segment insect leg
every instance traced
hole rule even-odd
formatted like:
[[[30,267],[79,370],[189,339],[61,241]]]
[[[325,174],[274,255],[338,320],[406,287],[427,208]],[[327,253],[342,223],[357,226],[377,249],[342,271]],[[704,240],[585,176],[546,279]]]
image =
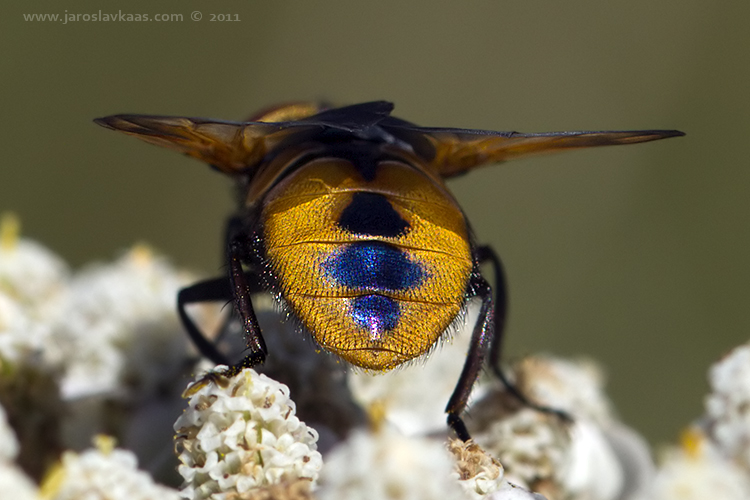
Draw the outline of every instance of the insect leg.
[[[190,338],[201,354],[216,364],[231,365],[230,359],[217,349],[216,345],[229,327],[233,315],[228,315],[218,334],[213,341],[209,340],[187,313],[186,306],[193,303],[212,302],[223,302],[227,303],[233,301],[232,288],[229,278],[225,276],[204,281],[182,289],[178,292],[177,308],[180,319]],[[253,294],[263,290],[255,273],[246,272],[244,279],[249,288],[249,293]]]
[[[228,251],[229,269],[229,281],[236,311],[239,315],[245,335],[246,347],[249,352],[236,367],[238,368],[255,366],[264,362],[267,352],[264,340],[251,301],[251,295],[253,290],[242,267],[242,256],[246,253],[245,248],[246,242],[241,239],[233,239],[229,245]]]
[[[200,353],[215,363],[231,366],[230,360],[216,348],[216,342],[228,330],[233,314],[228,315],[214,342],[209,341],[198,328],[186,312],[185,306],[192,303],[207,302],[233,302],[236,297],[233,293],[234,283],[232,276],[225,276],[201,282],[181,290],[178,295],[178,313],[181,321]],[[233,242],[241,232],[242,226],[242,218],[234,216],[228,220],[224,237],[227,262],[231,262],[233,256],[240,260],[237,250],[233,248]],[[258,278],[254,273],[248,273],[243,278],[244,286],[248,294],[255,293],[261,290]],[[255,315],[250,304],[250,317],[254,319]],[[244,248],[238,245],[237,249],[244,250]],[[248,288],[252,284],[252,289]]]
[[[460,415],[465,408],[473,386],[476,381],[490,351],[492,342],[495,335],[495,314],[491,287],[481,275],[475,274],[471,280],[471,288],[477,296],[481,297],[482,303],[478,319],[473,330],[471,342],[464,366],[456,386],[445,410],[448,415],[447,420],[448,424],[455,432],[459,439],[467,442],[471,437]]]
[[[207,339],[186,312],[185,306],[192,303],[216,301],[228,301],[232,299],[231,289],[228,278],[222,277],[201,282],[180,290],[178,294],[177,307],[180,319],[188,334],[200,353],[215,363],[228,365],[229,361],[223,354],[219,352],[215,345]]]
[[[502,354],[502,343],[508,303],[506,283],[502,264],[498,256],[490,246],[482,246],[477,249],[477,260],[480,264],[488,261],[492,266],[494,272],[495,286],[495,307],[496,305],[494,336],[491,343],[490,354],[490,365],[493,372],[504,385],[509,393],[517,399],[524,405],[538,411],[556,415],[564,420],[571,420],[570,416],[564,411],[533,403],[507,378],[500,365]]]

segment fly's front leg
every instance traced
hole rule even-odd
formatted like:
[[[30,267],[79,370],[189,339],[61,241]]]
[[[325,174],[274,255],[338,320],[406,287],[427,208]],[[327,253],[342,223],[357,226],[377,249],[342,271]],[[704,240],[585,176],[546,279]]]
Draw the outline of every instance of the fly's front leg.
[[[553,408],[536,404],[528,399],[506,376],[501,367],[503,335],[508,306],[506,282],[501,261],[492,248],[488,246],[482,246],[477,249],[477,259],[478,263],[488,262],[492,265],[495,279],[495,304],[496,308],[494,337],[491,342],[490,359],[490,365],[493,372],[502,382],[509,393],[519,400],[522,404],[540,412],[554,414],[566,421],[573,420],[566,412]]]
[[[230,301],[232,297],[232,292],[227,276],[205,281],[180,290],[178,294],[178,313],[182,323],[191,339],[201,354],[216,364],[230,365],[227,357],[218,350],[213,342],[209,341],[186,312],[186,305],[193,303],[220,301]]]

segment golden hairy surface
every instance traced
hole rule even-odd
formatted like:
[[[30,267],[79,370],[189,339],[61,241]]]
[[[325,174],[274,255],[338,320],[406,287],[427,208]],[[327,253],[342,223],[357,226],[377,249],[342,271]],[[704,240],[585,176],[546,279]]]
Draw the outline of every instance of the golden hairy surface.
[[[324,158],[311,163],[292,174],[272,190],[265,202],[262,215],[267,257],[278,279],[284,299],[322,347],[335,353],[355,365],[375,370],[387,370],[427,352],[461,310],[472,263],[466,224],[463,214],[445,188],[409,165],[393,161],[381,162],[376,168],[374,178],[368,181],[346,160]],[[420,280],[412,286],[368,289],[339,283],[330,275],[330,260],[347,245],[359,241],[376,241],[388,243],[399,249],[411,265],[419,268]],[[390,237],[348,232],[340,223],[342,212],[351,205],[354,194],[364,192],[383,194],[397,214],[409,227],[401,233]],[[354,298],[375,293],[398,301],[398,321],[395,327],[379,335],[355,322],[350,313]]]

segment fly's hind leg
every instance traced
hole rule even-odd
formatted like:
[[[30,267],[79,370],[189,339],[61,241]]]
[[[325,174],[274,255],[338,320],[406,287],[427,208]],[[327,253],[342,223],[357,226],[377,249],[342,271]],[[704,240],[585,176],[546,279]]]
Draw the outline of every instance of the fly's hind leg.
[[[482,302],[479,317],[474,327],[471,342],[464,366],[456,386],[445,410],[448,415],[447,420],[448,424],[454,431],[459,439],[467,442],[471,437],[460,415],[465,409],[473,386],[476,381],[490,351],[495,331],[495,314],[491,287],[481,275],[475,273],[471,279],[470,287],[475,295],[481,297]]]
[[[489,354],[490,360],[490,366],[494,374],[504,385],[509,393],[517,399],[524,405],[540,412],[556,415],[566,421],[572,420],[569,414],[558,409],[536,404],[528,399],[506,376],[501,367],[503,335],[508,306],[507,291],[502,263],[493,249],[487,245],[477,248],[477,259],[479,263],[489,262],[493,268],[495,284],[495,326]]]
[[[523,404],[535,410],[556,415],[567,422],[572,418],[565,412],[552,408],[536,404],[528,400],[518,388],[508,380],[500,366],[504,325],[507,313],[507,296],[504,275],[501,262],[493,250],[487,246],[477,248],[475,259],[478,264],[489,261],[493,267],[495,283],[495,291],[494,298],[492,288],[476,269],[472,275],[469,285],[469,295],[481,298],[481,307],[477,321],[473,329],[471,342],[463,369],[446,409],[448,425],[453,429],[459,439],[467,442],[471,437],[461,417],[461,413],[465,410],[472,388],[489,356],[492,371],[503,383],[509,392]]]

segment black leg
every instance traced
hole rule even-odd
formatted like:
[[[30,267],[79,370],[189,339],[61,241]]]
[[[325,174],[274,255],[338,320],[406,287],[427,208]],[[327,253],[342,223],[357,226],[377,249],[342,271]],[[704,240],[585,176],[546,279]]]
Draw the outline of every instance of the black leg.
[[[445,410],[448,415],[447,420],[448,424],[456,433],[459,439],[467,441],[471,438],[463,421],[460,416],[465,408],[472,389],[483,367],[495,336],[495,314],[492,296],[492,289],[481,275],[475,274],[470,285],[476,295],[481,297],[482,303],[478,320],[474,327],[470,346],[463,369],[453,393]]]
[[[189,336],[201,354],[216,364],[231,365],[230,360],[216,348],[216,345],[228,330],[230,322],[236,320],[236,316],[229,314],[214,341],[209,341],[186,312],[186,306],[193,303],[212,302],[223,302],[228,303],[233,301],[232,288],[229,277],[220,277],[194,284],[179,291],[177,308],[179,317]],[[253,294],[263,291],[257,274],[250,272],[246,272],[244,278],[249,294]]]
[[[522,404],[538,411],[556,415],[564,420],[571,420],[570,416],[563,411],[534,403],[528,400],[524,394],[511,382],[507,378],[500,365],[502,357],[502,344],[508,305],[506,283],[502,264],[499,258],[492,248],[488,246],[482,246],[477,249],[477,259],[479,263],[489,262],[493,268],[495,283],[495,305],[496,309],[494,337],[491,344],[490,357],[490,365],[493,372],[501,381],[509,393],[519,400]]]
[[[216,364],[229,364],[228,359],[217,350],[216,346],[205,337],[186,312],[185,306],[192,303],[216,301],[232,301],[232,294],[228,278],[222,277],[201,282],[181,290],[178,295],[178,313],[182,323],[191,339],[201,353]]]
[[[229,279],[234,300],[235,309],[239,316],[245,333],[246,348],[249,352],[235,368],[237,371],[243,367],[251,367],[264,363],[267,351],[251,301],[251,294],[253,289],[246,279],[246,275],[242,268],[241,256],[246,252],[245,242],[241,240],[233,240],[229,246],[229,266],[230,270]]]
[[[205,281],[181,290],[178,295],[178,314],[190,337],[201,353],[215,363],[230,366],[232,372],[237,372],[243,368],[260,364],[265,360],[266,349],[250,298],[251,294],[263,291],[258,275],[253,272],[245,272],[242,266],[243,262],[248,262],[251,251],[243,229],[243,218],[233,217],[228,221],[225,234],[227,262],[229,269],[229,276]],[[232,301],[236,312],[240,319],[245,335],[246,346],[249,352],[239,364],[233,366],[229,359],[217,349],[215,343],[209,341],[198,328],[186,312],[185,306],[192,303],[211,301]],[[232,319],[230,315],[225,322],[219,335],[223,335]]]

